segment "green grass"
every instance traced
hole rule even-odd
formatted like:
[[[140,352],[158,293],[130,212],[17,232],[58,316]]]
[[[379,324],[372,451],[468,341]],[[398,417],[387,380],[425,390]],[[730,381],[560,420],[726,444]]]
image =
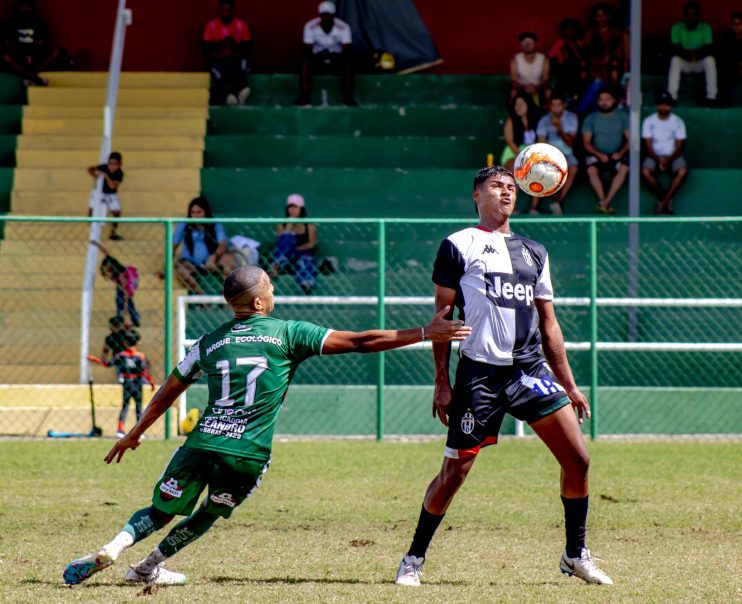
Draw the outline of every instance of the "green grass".
[[[262,487],[227,521],[219,521],[209,534],[171,559],[169,567],[187,574],[190,586],[157,590],[152,594],[121,582],[126,564],[138,561],[157,543],[154,537],[124,553],[118,564],[74,589],[62,587],[61,570],[70,559],[101,546],[117,532],[133,511],[148,504],[151,488],[177,443],[147,441],[119,466],[106,467],[101,460],[111,442],[0,442],[0,474],[5,480],[0,496],[0,602],[137,602],[146,594],[160,602],[475,602],[729,602],[742,600],[742,442],[592,442],[591,510],[587,543],[617,585],[608,588],[591,586],[559,574],[558,563],[563,546],[562,510],[558,495],[558,467],[540,442],[529,440],[507,440],[484,451],[446,517],[428,553],[422,589],[398,589],[392,581],[398,563],[410,542],[424,489],[439,467],[443,443],[293,442],[276,444],[273,464]]]

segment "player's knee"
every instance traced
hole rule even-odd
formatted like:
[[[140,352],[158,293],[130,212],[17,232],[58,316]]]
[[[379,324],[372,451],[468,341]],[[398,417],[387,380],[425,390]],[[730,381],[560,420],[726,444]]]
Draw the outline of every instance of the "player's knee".
[[[175,515],[164,512],[153,506],[150,509],[150,514],[155,520],[160,522],[163,526],[169,523],[174,517]]]

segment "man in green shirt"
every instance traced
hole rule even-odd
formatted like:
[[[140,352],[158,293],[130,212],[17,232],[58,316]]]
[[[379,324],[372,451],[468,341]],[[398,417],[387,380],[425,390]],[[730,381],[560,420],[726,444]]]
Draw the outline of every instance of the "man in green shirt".
[[[284,321],[269,317],[274,305],[273,286],[268,275],[259,267],[242,267],[232,272],[225,281],[223,293],[235,317],[198,340],[156,394],[133,429],[115,444],[105,458],[106,463],[119,462],[127,450],[137,448],[144,433],[176,400],[189,386],[205,375],[208,381],[208,403],[203,415],[183,445],[177,450],[154,488],[152,505],[136,512],[112,541],[99,550],[71,562],[63,572],[65,584],[76,585],[114,563],[122,551],[168,524],[177,515],[185,516],[146,558],[128,569],[124,579],[131,582],[165,585],[180,585],[186,582],[185,575],[164,569],[165,560],[204,534],[219,517],[228,518],[235,507],[244,501],[259,484],[269,464],[275,423],[290,382],[300,363],[311,356],[359,352],[379,352],[427,340],[442,342],[465,339],[472,330],[459,320],[449,321],[442,319],[449,309],[436,313],[430,325],[402,330],[336,331],[302,321]],[[193,513],[201,493],[208,486],[208,494]]]
[[[668,82],[668,90],[675,101],[677,97],[680,83],[681,73],[704,73],[706,88],[706,104],[712,106],[716,103],[717,91],[717,74],[715,58],[712,54],[713,34],[710,24],[700,21],[701,5],[695,1],[688,1],[683,6],[684,20],[673,25],[671,31],[672,57],[670,63]]]

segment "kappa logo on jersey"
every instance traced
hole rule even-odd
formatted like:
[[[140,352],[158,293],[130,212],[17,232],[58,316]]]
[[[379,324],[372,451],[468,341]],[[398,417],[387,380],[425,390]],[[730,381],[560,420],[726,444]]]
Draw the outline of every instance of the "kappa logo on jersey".
[[[171,498],[180,498],[182,495],[182,488],[179,484],[177,480],[173,478],[168,478],[159,487],[161,492]]]
[[[528,266],[533,266],[533,260],[528,249],[524,246],[523,246],[521,252],[522,250],[522,255],[525,261]]]
[[[225,492],[220,494],[215,493],[210,496],[211,501],[218,505],[225,505],[233,508],[236,506],[236,502],[232,494]]]
[[[516,278],[512,275],[501,275],[488,272],[485,276],[487,296],[498,306],[509,308],[516,308],[522,306],[519,302],[525,302],[525,306],[529,306],[533,303],[535,294],[533,285],[529,284],[525,285],[521,283],[514,283],[504,280],[508,278]]]
[[[238,333],[251,331],[253,329],[251,326],[245,325],[237,324],[232,327],[230,331],[234,333]]]
[[[484,254],[499,253],[494,247],[487,244],[486,244],[484,248],[482,253]]]
[[[464,434],[470,434],[474,431],[475,421],[473,414],[467,411],[462,417],[461,422],[461,429]]]

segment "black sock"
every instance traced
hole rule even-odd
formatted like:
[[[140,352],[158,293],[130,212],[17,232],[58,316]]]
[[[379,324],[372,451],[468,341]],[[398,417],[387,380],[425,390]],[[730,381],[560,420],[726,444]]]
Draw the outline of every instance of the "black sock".
[[[417,527],[408,554],[415,557],[424,558],[428,547],[432,539],[435,532],[443,519],[444,515],[434,515],[427,511],[423,505]]]
[[[561,499],[563,503],[565,512],[566,552],[568,557],[575,558],[581,557],[581,549],[585,547],[586,526],[588,510],[588,496],[581,498],[566,498],[562,496]]]

